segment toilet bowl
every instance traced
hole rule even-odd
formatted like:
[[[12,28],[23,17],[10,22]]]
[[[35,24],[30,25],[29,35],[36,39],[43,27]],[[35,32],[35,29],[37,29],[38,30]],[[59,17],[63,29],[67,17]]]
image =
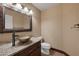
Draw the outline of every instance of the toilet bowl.
[[[44,55],[49,55],[50,54],[49,49],[50,51],[51,45],[48,43],[45,42],[41,43],[41,53]]]

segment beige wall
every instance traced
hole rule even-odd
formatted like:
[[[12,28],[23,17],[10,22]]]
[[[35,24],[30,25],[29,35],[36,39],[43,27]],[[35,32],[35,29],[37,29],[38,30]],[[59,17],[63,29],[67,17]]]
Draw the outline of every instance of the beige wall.
[[[75,26],[73,25],[78,23],[79,25],[79,4],[64,4],[62,5],[63,15],[63,37],[62,35],[63,39],[63,41],[64,45],[63,43],[64,47],[63,45],[64,50],[70,54],[71,55],[78,55],[79,57],[79,45],[78,47],[79,43],[79,31],[76,29],[71,27]]]
[[[62,14],[60,13],[62,13],[61,9],[61,5],[58,5],[51,7],[47,10],[42,12],[41,17],[41,33],[47,43],[48,41],[52,46],[52,47],[60,49],[62,49],[62,44],[63,46],[62,41],[62,21],[61,23],[62,19],[61,18]]]
[[[41,30],[40,26],[41,28],[40,22],[41,24],[41,14],[40,10],[39,10],[36,8],[31,4],[23,4],[29,8],[31,8],[33,10],[33,14],[32,18],[33,24],[32,23],[33,27],[33,28],[32,32],[23,32],[15,33],[21,35],[23,35],[21,36],[26,35],[39,36],[41,35]],[[0,37],[0,42],[6,42],[11,41],[11,33],[4,33],[2,34],[1,32]]]
[[[42,12],[42,15],[41,22],[42,20],[41,24],[41,28],[42,32],[41,32],[43,37],[44,37],[45,40],[51,44],[52,44],[52,48],[53,47],[64,50],[66,52],[71,55],[78,55],[79,57],[79,45],[78,47],[79,43],[79,29],[71,28],[75,25],[73,24],[79,23],[79,4],[62,4],[54,7],[52,7],[47,10]]]

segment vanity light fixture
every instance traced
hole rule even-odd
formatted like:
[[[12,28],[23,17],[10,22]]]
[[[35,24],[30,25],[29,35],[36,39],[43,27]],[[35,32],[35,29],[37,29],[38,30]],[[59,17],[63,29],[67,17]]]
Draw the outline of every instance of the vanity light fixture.
[[[27,7],[22,6],[20,3],[4,3],[3,6],[10,8],[16,11],[24,14],[31,15],[33,14],[32,10],[27,8]]]
[[[17,11],[21,12],[22,7],[21,4],[18,3],[13,5],[14,8],[13,9]]]
[[[22,8],[21,4],[18,3],[14,6],[18,9],[22,9]]]
[[[27,7],[26,8],[25,6],[24,11],[28,13],[29,11]]]
[[[26,7],[25,6],[21,12],[28,15],[29,11],[30,10]]]

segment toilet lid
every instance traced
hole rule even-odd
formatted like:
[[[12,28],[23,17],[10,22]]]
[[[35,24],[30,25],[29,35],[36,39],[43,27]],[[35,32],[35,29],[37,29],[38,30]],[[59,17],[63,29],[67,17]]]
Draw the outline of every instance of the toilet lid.
[[[50,48],[50,44],[48,43],[41,43],[41,47],[46,47]]]

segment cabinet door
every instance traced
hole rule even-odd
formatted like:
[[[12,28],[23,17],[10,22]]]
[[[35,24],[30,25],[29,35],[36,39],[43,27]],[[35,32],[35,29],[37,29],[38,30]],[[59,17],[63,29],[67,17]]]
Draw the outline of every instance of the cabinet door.
[[[3,8],[4,7],[0,6],[0,32],[3,32]]]
[[[22,50],[14,54],[14,56],[40,56],[41,54],[41,41],[38,42],[30,46],[29,47]]]
[[[30,56],[41,56],[41,54],[40,47],[38,48],[31,53]]]

